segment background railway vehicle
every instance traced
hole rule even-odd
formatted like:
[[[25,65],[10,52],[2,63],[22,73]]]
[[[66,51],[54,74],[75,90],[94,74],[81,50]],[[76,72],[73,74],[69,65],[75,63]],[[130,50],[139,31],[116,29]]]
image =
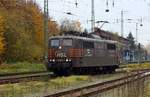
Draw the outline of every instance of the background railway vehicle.
[[[56,74],[69,74],[70,72],[71,71],[79,73],[84,72],[93,72],[106,71],[110,72],[115,71],[119,64],[119,57],[117,45],[118,43],[117,41],[105,40],[96,39],[84,37],[76,36],[67,35],[63,36],[55,36],[50,38],[49,41],[48,60],[47,68],[52,71]]]

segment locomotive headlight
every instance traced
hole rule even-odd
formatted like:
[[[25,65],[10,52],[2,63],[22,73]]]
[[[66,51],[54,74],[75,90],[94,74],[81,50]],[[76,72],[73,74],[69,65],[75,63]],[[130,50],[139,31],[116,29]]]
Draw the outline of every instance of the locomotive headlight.
[[[71,59],[66,59],[66,62],[71,62]]]
[[[51,62],[52,60],[53,59],[48,60]]]
[[[55,59],[51,60],[54,62],[55,62]]]
[[[59,46],[59,50],[60,49],[63,47]]]
[[[68,60],[71,62],[71,59]]]
[[[66,62],[70,61],[68,60],[70,59],[66,59]]]

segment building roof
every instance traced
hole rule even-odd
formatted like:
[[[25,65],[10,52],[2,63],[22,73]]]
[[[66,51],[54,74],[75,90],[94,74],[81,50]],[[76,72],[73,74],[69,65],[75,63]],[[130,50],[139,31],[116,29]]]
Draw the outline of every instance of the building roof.
[[[94,34],[100,36],[102,39],[111,40],[117,41],[125,44],[129,44],[129,40],[125,38],[111,32],[102,30],[98,28],[97,28],[94,30],[96,31],[90,34]]]

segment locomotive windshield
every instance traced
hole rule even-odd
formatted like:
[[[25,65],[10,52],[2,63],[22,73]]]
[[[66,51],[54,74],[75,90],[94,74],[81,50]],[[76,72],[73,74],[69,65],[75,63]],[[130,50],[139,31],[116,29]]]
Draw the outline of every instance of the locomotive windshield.
[[[63,39],[62,44],[64,46],[72,46],[72,39]]]
[[[52,41],[51,39],[51,44],[49,45],[57,47],[61,44],[60,43],[59,39],[53,39]]]
[[[54,47],[65,46],[63,47],[68,46],[72,46],[73,44],[73,43],[72,39],[67,39],[63,38],[65,39],[52,39],[50,42],[50,46],[52,47]]]

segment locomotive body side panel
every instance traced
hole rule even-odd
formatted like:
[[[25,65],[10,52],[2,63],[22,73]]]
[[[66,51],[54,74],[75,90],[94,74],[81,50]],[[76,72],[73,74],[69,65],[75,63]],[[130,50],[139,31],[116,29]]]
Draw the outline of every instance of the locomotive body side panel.
[[[112,49],[107,47],[108,43],[102,42],[94,42],[94,47],[90,46],[91,47],[84,47],[83,45],[84,53],[84,54],[80,61],[80,65],[75,65],[75,67],[94,67],[107,66],[111,66],[111,65],[113,66],[118,65],[117,53],[116,48],[117,47],[112,48]],[[110,44],[113,46],[115,46],[115,44]],[[91,43],[92,45],[92,42]]]

